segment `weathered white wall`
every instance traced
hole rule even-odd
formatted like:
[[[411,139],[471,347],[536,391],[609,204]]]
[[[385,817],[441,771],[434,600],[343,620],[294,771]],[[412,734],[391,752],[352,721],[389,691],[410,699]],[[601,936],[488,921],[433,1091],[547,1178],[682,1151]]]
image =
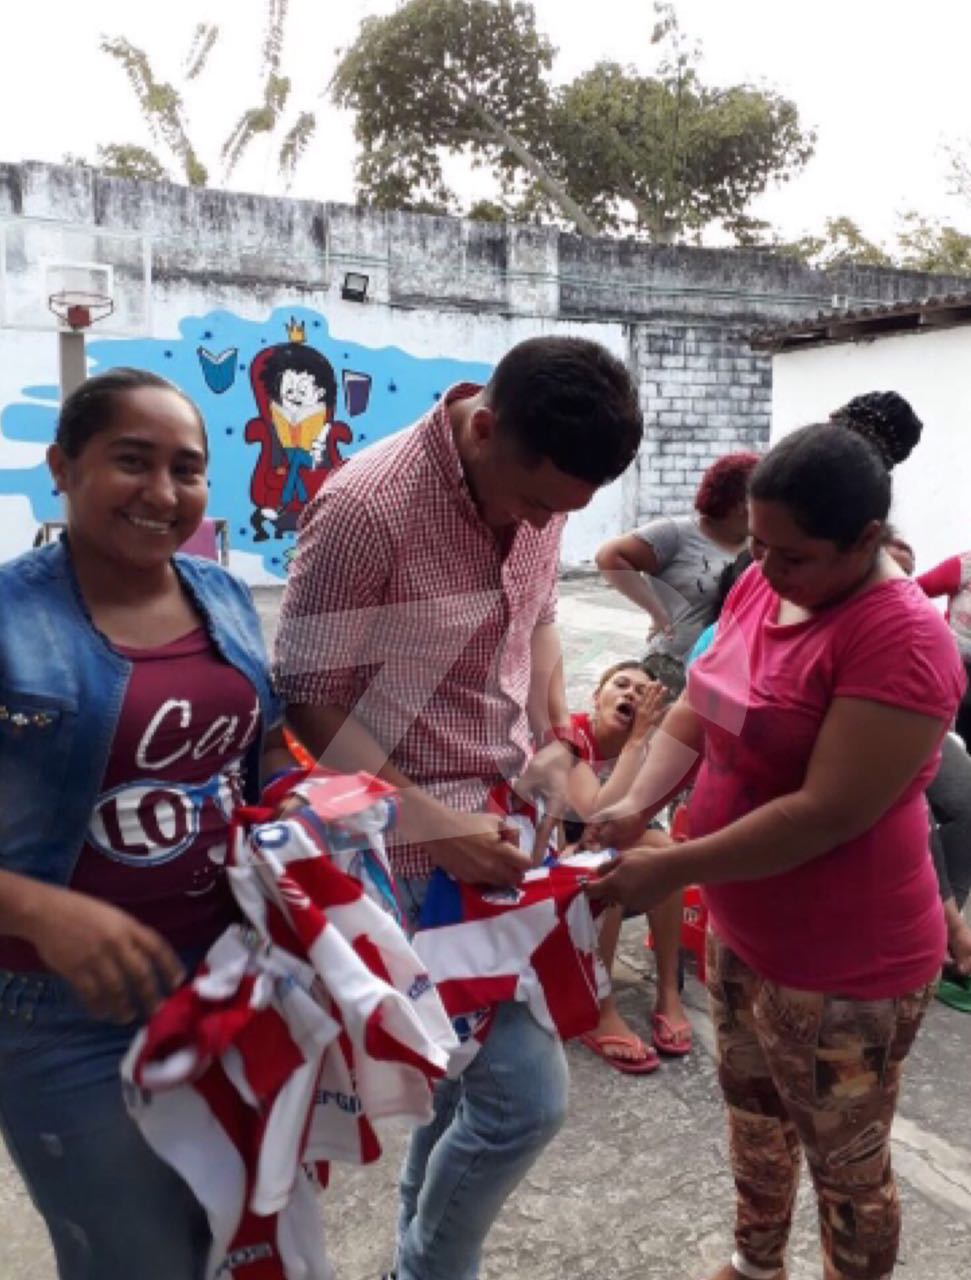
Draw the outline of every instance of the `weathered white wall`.
[[[323,292],[301,296],[300,304],[326,314],[333,337],[378,351],[387,347],[402,348],[415,358],[445,358],[494,365],[509,348],[528,337],[551,334],[587,337],[602,344],[625,363],[629,355],[625,327],[619,323],[432,311],[402,311],[381,303],[355,304]],[[206,315],[216,308],[256,321],[266,318],[267,305],[245,286],[221,284],[216,290],[180,281],[158,284],[154,290],[152,338],[176,340],[185,317]],[[563,564],[568,567],[590,564],[600,543],[634,522],[636,470],[631,469],[626,476],[601,490],[587,508],[570,516],[563,542]],[[0,331],[0,405],[32,399],[22,389],[57,381],[57,338],[55,333],[5,329]],[[0,493],[0,561],[29,548],[38,525],[26,496]],[[45,444],[9,440],[0,431],[0,469],[38,465],[44,460]],[[274,583],[280,579],[266,572],[259,557],[237,546],[232,550],[232,567],[251,584]],[[97,328],[91,330],[92,340],[99,336]]]
[[[50,263],[110,263],[118,312],[91,336],[100,369],[122,362],[143,365],[172,377],[200,402],[214,440],[211,513],[229,519],[237,569],[250,581],[282,580],[294,535],[281,527],[281,542],[254,538],[250,482],[257,476],[256,451],[242,436],[254,407],[245,387],[259,346],[282,344],[291,308],[309,322],[307,340],[340,372],[366,372],[374,384],[370,407],[355,420],[343,457],[405,424],[427,408],[463,365],[482,376],[516,340],[540,333],[580,334],[599,340],[624,360],[637,380],[646,423],[645,447],[626,475],[568,523],[563,548],[565,566],[589,565],[599,542],[659,513],[689,510],[701,470],[723,452],[763,446],[769,430],[769,359],[748,346],[750,332],[804,316],[842,294],[856,307],[967,287],[967,282],[879,268],[844,268],[824,274],[768,252],[662,246],[568,235],[553,227],[490,223],[113,179],[82,167],[0,163],[0,557],[30,545],[38,521],[57,512],[40,461],[54,426],[56,341],[45,307]],[[238,378],[231,391],[201,379],[196,346],[216,354],[238,348]],[[341,300],[341,281],[348,270],[367,273],[371,285],[364,305]]]
[[[853,396],[872,390],[894,390],[908,399],[925,425],[922,440],[909,459],[894,471],[894,505],[892,519],[917,552],[919,570],[929,568],[950,554],[971,548],[971,325],[882,337],[777,354],[773,359],[772,440],[805,423],[822,420]]]

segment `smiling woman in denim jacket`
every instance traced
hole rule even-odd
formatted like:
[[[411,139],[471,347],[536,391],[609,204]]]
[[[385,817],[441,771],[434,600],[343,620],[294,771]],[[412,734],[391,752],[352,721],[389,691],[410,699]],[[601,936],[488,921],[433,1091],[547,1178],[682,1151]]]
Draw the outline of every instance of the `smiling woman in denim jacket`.
[[[207,501],[207,444],[200,412],[177,388],[151,373],[122,368],[89,380],[65,401],[47,462],[67,506],[67,537],[0,566],[0,1130],[49,1230],[62,1280],[194,1280],[202,1276],[209,1242],[205,1214],[180,1179],[152,1153],[124,1111],[118,1064],[136,1028],[236,915],[223,872],[228,815],[236,800],[256,798],[261,772],[286,764],[278,706],[269,683],[259,622],[247,590],[219,566],[175,553],[200,524]]]

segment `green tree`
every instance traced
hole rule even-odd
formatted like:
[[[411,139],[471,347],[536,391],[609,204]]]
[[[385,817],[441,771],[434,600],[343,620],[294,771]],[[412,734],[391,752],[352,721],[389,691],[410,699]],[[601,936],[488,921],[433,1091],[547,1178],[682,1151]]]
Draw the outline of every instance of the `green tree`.
[[[153,181],[165,181],[168,175],[164,167],[155,155],[148,149],[135,144],[110,144],[97,147],[96,159],[93,166],[106,176]]]
[[[898,239],[899,248],[898,263],[902,267],[933,273],[971,276],[971,235],[963,233],[953,226],[931,220],[911,210],[902,216]]]
[[[343,54],[330,88],[335,102],[356,112],[355,131],[360,147],[357,174],[360,198],[377,206],[456,208],[456,199],[443,180],[443,157],[459,153],[494,172],[505,203],[486,202],[491,217],[502,207],[524,218],[560,217],[585,234],[631,227],[661,242],[697,232],[711,222],[738,223],[748,202],[774,178],[785,178],[807,160],[815,139],[800,126],[795,105],[780,96],[745,84],[718,89],[703,85],[698,72],[699,50],[683,41],[672,6],[657,5],[659,21],[652,37],[662,56],[656,77],[645,77],[615,64],[602,63],[559,90],[549,80],[554,50],[536,28],[533,6],[521,0],[410,0],[389,17],[365,19],[353,45]]]
[[[267,0],[267,26],[262,49],[264,79],[261,103],[243,113],[223,145],[221,151],[226,177],[230,176],[245,152],[258,137],[265,134],[268,144],[268,157],[275,149],[278,169],[288,184],[316,129],[316,118],[313,112],[303,110],[281,138],[280,133],[292,87],[290,78],[282,74],[281,68],[288,0]]]
[[[788,178],[805,163],[812,151],[813,137],[801,129],[796,105],[779,95],[743,84],[720,88],[703,85],[688,53],[681,52],[663,63],[657,76],[643,76],[613,63],[600,63],[565,87],[557,98],[555,145],[566,183],[574,197],[594,212],[600,225],[613,230],[631,225],[657,243],[667,243],[717,222],[730,225],[742,218],[749,203],[773,181]]]
[[[123,37],[102,38],[100,49],[123,68],[156,145],[165,148],[174,159],[186,182],[195,186],[206,185],[209,171],[201,161],[190,139],[182,94],[173,84],[157,79],[148,56],[144,51]],[[197,27],[187,60],[186,81],[195,78],[200,72],[218,34],[216,28]],[[131,144],[108,144],[123,150],[131,150]],[[205,50],[200,59],[198,50],[203,33]],[[164,169],[164,163],[156,156],[157,163]]]
[[[867,238],[854,220],[844,214],[826,219],[822,234],[804,236],[794,242],[784,243],[776,242],[769,247],[819,269],[830,269],[851,265],[864,265],[890,267],[895,265],[893,258],[883,246]]]
[[[191,186],[204,186],[209,180],[209,171],[194,145],[184,98],[186,88],[202,75],[219,37],[218,26],[200,22],[194,31],[182,70],[179,86],[157,78],[149,54],[123,37],[102,38],[100,49],[124,69],[156,147],[174,163],[176,173]],[[266,0],[266,27],[262,49],[262,83],[260,104],[242,113],[222,145],[223,179],[227,180],[257,138],[266,137],[269,157],[275,153],[277,170],[288,184],[315,131],[316,117],[312,111],[302,110],[285,130],[285,114],[291,95],[291,80],[282,73],[282,57],[289,0]],[[133,144],[110,144],[99,149],[98,167],[117,176],[165,177],[169,171],[160,154]]]
[[[951,193],[971,202],[971,140],[965,138],[945,146],[944,151],[947,161],[949,186]]]
[[[510,220],[512,210],[501,202],[485,199],[480,199],[473,204],[466,213],[466,217],[474,221],[498,223]]]
[[[828,269],[851,265],[894,267],[931,273],[971,276],[971,236],[950,225],[930,219],[914,210],[900,215],[893,245],[885,246],[868,238],[853,219],[845,215],[827,219],[822,234],[805,236],[791,243],[761,240],[760,244],[820,269]]]
[[[355,135],[360,146],[356,170],[359,193],[366,202],[383,208],[448,210],[457,207],[456,197],[444,181],[443,158],[447,153],[462,153],[510,181],[522,171],[581,232],[594,235],[597,226],[546,166],[533,140],[545,137],[553,99],[546,78],[555,52],[546,37],[537,32],[533,6],[520,0],[411,0],[386,17],[366,17],[354,42],[343,54],[329,86],[334,103],[355,112]]]

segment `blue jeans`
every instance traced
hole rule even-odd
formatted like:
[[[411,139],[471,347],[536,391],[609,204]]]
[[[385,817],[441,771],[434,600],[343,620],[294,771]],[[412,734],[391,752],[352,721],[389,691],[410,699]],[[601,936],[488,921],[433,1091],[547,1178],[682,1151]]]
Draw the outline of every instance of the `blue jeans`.
[[[285,450],[288,471],[280,501],[280,510],[284,511],[291,501],[295,498],[302,503],[306,503],[308,499],[307,491],[300,473],[302,468],[313,468],[313,458],[308,451],[297,448]]]
[[[436,1087],[434,1119],[414,1133],[402,1168],[396,1268],[398,1280],[476,1280],[484,1239],[506,1200],[559,1129],[566,1115],[568,1072],[562,1044],[537,1024],[523,1003],[501,1004],[485,1043],[459,1080],[444,1080]],[[398,880],[402,903],[414,925],[427,886],[427,880]]]
[[[127,1114],[122,1097],[119,1064],[137,1028],[97,1021],[86,1013],[63,980],[43,974],[13,974],[0,969],[0,1131],[51,1236],[61,1280],[202,1280],[211,1240],[206,1215],[185,1183],[153,1153]]]

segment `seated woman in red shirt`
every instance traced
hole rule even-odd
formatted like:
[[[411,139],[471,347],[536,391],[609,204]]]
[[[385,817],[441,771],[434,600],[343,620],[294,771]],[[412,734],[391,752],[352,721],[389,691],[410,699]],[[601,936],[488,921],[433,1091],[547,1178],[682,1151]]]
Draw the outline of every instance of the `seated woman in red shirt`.
[[[592,889],[595,896],[646,910],[688,883],[702,883],[711,921],[708,977],[737,1192],[736,1251],[715,1280],[781,1279],[802,1151],[807,1156],[818,1197],[826,1279],[882,1280],[893,1272],[899,1236],[899,1204],[890,1165],[890,1132],[902,1067],[934,988],[946,945],[944,920],[929,848],[925,788],[937,768],[940,745],[962,694],[965,676],[946,623],[882,548],[891,499],[890,466],[908,456],[917,436],[892,419],[871,423],[864,436],[838,423],[803,428],[777,443],[752,475],[749,522],[756,561],[729,595],[714,644],[691,668],[686,693],[669,714],[627,799],[603,814],[598,833],[604,843],[627,844],[701,760],[689,812],[691,839],[680,845],[629,850]]]
[[[601,676],[593,696],[593,711],[573,713],[570,724],[581,759],[569,776],[569,802],[580,823],[567,823],[567,838],[580,837],[583,820],[625,794],[640,768],[654,730],[665,714],[668,695],[664,686],[650,678],[637,660],[626,660],[609,667]],[[683,1057],[691,1051],[692,1033],[679,993],[679,970],[681,895],[676,894],[652,911],[650,920],[656,963],[656,1000],[651,1019],[653,1045],[646,1045],[624,1019],[612,991],[601,1003],[599,1026],[581,1038],[582,1044],[623,1074],[649,1074],[660,1066],[659,1052],[672,1057]],[[609,973],[612,967],[623,918],[620,908],[605,911],[599,929],[600,955]]]

